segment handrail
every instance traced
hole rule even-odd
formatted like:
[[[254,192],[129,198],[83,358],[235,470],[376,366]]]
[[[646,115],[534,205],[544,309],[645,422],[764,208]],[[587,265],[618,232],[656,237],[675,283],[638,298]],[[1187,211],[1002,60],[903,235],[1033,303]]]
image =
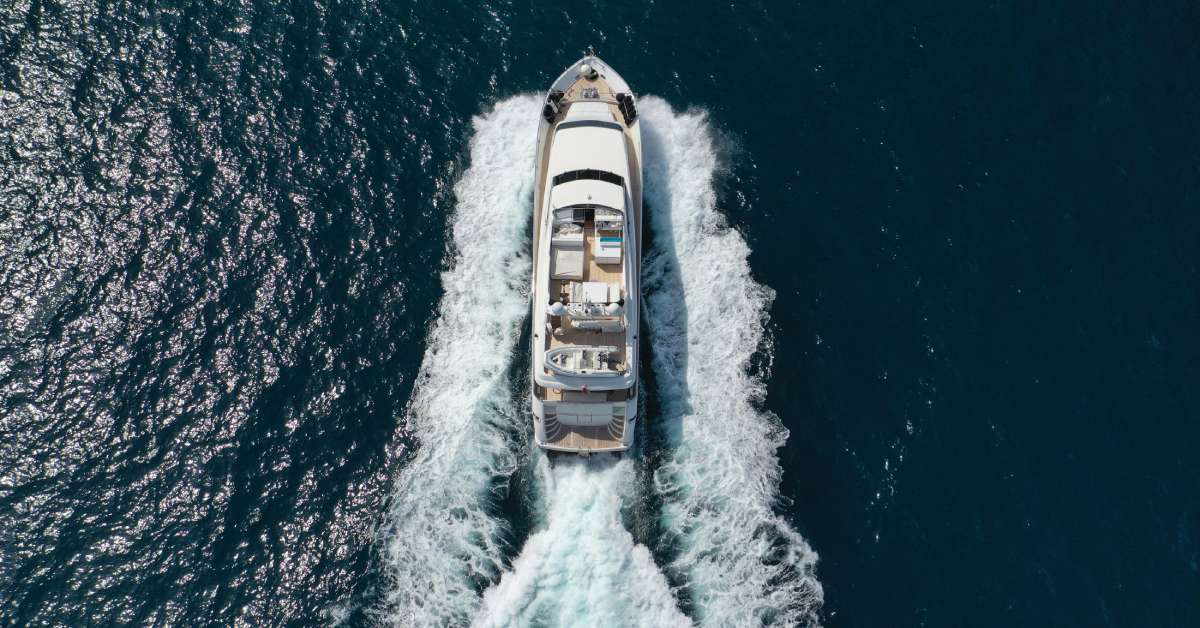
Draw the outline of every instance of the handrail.
[[[612,105],[619,106],[619,102],[614,98],[604,98],[600,97],[594,98],[585,98],[571,99],[565,97],[558,101],[560,108],[565,104],[569,105],[570,104],[588,102],[598,102]]]

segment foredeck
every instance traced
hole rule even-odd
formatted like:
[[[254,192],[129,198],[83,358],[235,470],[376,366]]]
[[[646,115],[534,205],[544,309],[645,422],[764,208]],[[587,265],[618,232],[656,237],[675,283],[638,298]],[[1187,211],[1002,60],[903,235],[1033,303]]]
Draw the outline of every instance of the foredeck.
[[[564,92],[566,99],[572,101],[602,101],[608,103],[615,119],[621,121],[622,117],[616,101],[616,96],[608,82],[601,77],[592,80],[581,76]],[[583,90],[592,88],[597,89],[597,98],[584,98]]]

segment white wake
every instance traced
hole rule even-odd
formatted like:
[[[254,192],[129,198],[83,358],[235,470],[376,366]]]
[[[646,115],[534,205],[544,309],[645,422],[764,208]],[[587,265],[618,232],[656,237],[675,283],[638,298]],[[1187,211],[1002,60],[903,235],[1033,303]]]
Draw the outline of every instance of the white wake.
[[[692,623],[678,610],[671,587],[649,551],[624,526],[622,512],[643,502],[633,461],[557,459],[552,468],[544,455],[536,455],[539,529],[527,541],[508,571],[503,571],[506,525],[495,513],[496,492],[518,463],[513,435],[527,433],[528,412],[515,406],[507,375],[527,305],[529,212],[539,99],[530,95],[503,100],[490,112],[475,119],[470,165],[455,188],[451,267],[442,277],[445,292],[408,412],[408,427],[420,446],[401,472],[382,539],[389,581],[383,618],[401,625],[547,625],[682,626]],[[755,409],[765,384],[748,371],[749,360],[760,347],[771,291],[753,281],[747,261],[749,248],[718,212],[712,180],[719,164],[711,132],[703,113],[675,113],[665,101],[650,97],[640,100],[644,128],[647,212],[657,239],[643,270],[657,390],[665,416],[649,417],[651,429],[663,430],[668,447],[653,486],[664,504],[661,525],[671,545],[669,570],[685,583],[695,617],[704,625],[817,624],[823,591],[813,574],[816,554],[775,511],[780,473],[776,452],[788,435],[776,417]]]
[[[648,323],[653,336],[652,361],[664,416],[652,418],[651,424],[664,432],[667,442],[666,461],[655,475],[655,488],[663,498],[663,527],[674,548],[670,569],[686,582],[697,620],[704,625],[816,625],[824,593],[814,574],[816,555],[788,522],[775,513],[781,471],[776,453],[789,435],[777,417],[755,408],[766,392],[763,380],[749,371],[751,357],[760,349],[772,290],[753,281],[747,259],[750,250],[739,233],[728,226],[717,206],[713,180],[719,164],[712,132],[703,112],[674,112],[666,101],[651,97],[640,99],[645,155],[647,215],[654,229],[654,247],[644,267]]]
[[[501,571],[505,523],[493,514],[496,483],[511,475],[517,463],[511,435],[525,416],[514,409],[507,374],[520,326],[528,310],[525,294],[529,273],[527,226],[530,216],[539,99],[524,95],[499,102],[492,111],[475,119],[469,166],[455,187],[456,206],[452,219],[451,268],[442,275],[444,294],[407,412],[407,428],[420,445],[399,475],[389,515],[381,536],[388,580],[383,618],[400,625],[461,625],[469,622],[480,602],[479,591]]]
[[[608,456],[592,461],[558,458],[552,469],[545,456],[540,456],[539,476],[546,520],[544,528],[529,538],[509,573],[505,573],[499,584],[488,591],[475,625],[481,627],[516,626],[629,626],[664,627],[691,625],[678,609],[668,584],[645,545],[638,545],[622,523],[621,509],[637,493],[632,460],[617,461]]]

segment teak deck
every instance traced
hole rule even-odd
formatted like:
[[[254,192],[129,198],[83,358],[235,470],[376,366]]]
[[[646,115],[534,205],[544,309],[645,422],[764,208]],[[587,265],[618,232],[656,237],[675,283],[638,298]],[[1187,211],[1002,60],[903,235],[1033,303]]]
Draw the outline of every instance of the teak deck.
[[[548,440],[549,446],[591,451],[617,448],[621,446],[621,442],[610,435],[607,426],[589,427],[560,425],[553,440]]]

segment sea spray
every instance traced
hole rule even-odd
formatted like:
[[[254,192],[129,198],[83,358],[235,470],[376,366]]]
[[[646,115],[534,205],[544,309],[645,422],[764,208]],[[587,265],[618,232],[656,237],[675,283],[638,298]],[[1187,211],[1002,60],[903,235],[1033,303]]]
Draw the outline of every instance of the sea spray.
[[[491,111],[474,119],[469,166],[455,187],[456,206],[451,221],[452,239],[449,268],[442,276],[444,292],[406,415],[407,429],[418,443],[417,451],[399,475],[382,539],[388,585],[383,616],[401,625],[464,624],[475,614],[481,589],[501,570],[505,523],[494,513],[495,487],[512,473],[517,463],[512,435],[520,430],[519,417],[527,416],[514,409],[507,373],[527,305],[525,294],[529,273],[527,226],[530,219],[538,98],[521,95],[499,102]]]
[[[716,203],[713,178],[719,163],[707,117],[701,112],[676,113],[665,101],[652,97],[640,99],[643,127],[647,212],[655,235],[654,246],[643,267],[648,322],[654,337],[652,359],[663,416],[652,418],[666,442],[665,461],[655,474],[655,488],[662,497],[662,525],[672,558],[668,568],[686,583],[698,622],[715,626],[757,624],[816,625],[824,593],[814,574],[816,555],[789,523],[774,512],[781,472],[776,453],[788,436],[778,418],[755,407],[765,394],[764,380],[750,372],[750,360],[761,347],[772,290],[753,281],[747,259],[750,251],[741,234],[727,225]]]
[[[538,457],[541,491],[543,495],[545,527],[531,536],[499,584],[487,591],[475,625],[481,627],[541,625],[550,626],[632,626],[665,627],[690,625],[690,621],[678,610],[666,579],[656,566],[648,548],[637,543],[622,523],[621,510],[626,501],[636,494],[636,476],[632,459],[618,461],[606,454],[591,460],[559,457],[552,466],[544,454]]]

